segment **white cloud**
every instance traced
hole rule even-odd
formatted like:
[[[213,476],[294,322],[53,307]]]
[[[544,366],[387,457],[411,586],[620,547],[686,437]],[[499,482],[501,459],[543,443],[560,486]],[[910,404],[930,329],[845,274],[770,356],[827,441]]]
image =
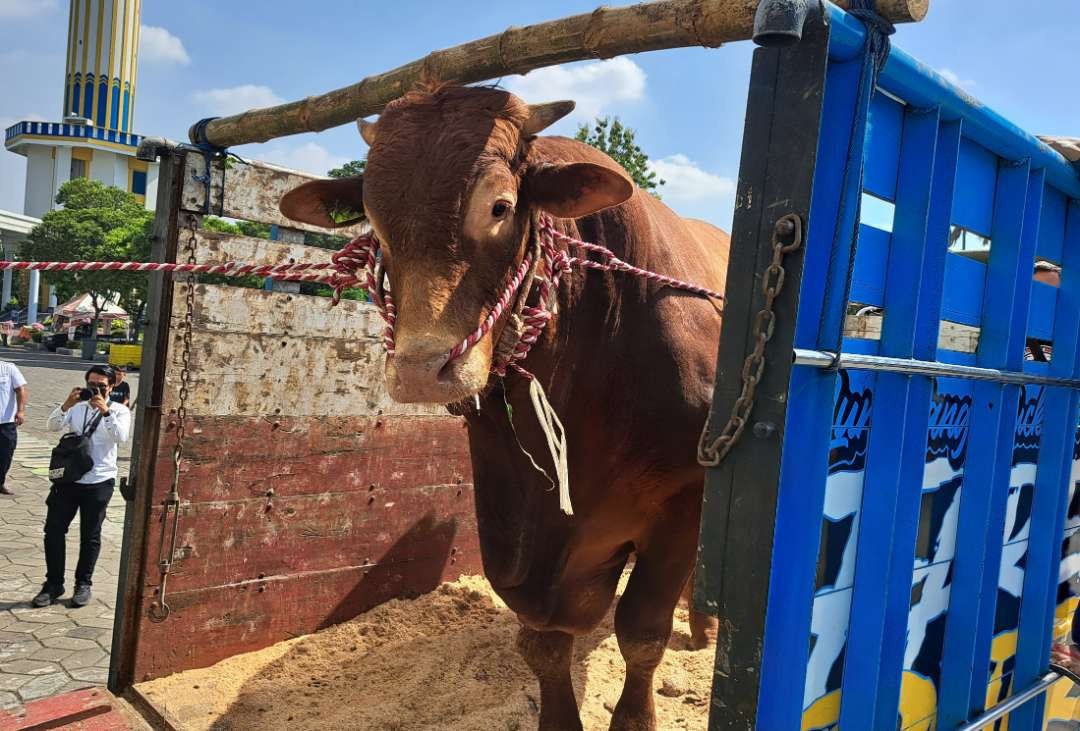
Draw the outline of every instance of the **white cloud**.
[[[649,161],[649,169],[657,174],[657,178],[666,182],[656,190],[666,204],[682,216],[706,220],[725,228],[730,228],[734,192],[736,187],[734,180],[706,171],[683,153],[669,156]]]
[[[202,107],[211,115],[224,116],[242,112],[254,108],[276,105],[285,101],[276,95],[268,86],[246,84],[228,88],[221,88],[197,91],[192,94],[193,101]]]
[[[528,102],[533,103],[569,99],[578,103],[572,117],[582,121],[588,121],[608,111],[613,104],[638,101],[644,98],[646,75],[643,69],[627,58],[619,57],[611,60],[551,67],[536,70],[525,76],[516,76],[506,80],[505,87]]]
[[[732,179],[720,176],[702,169],[684,154],[676,154],[649,162],[649,169],[666,183],[657,190],[670,205],[676,202],[697,203],[712,200],[718,200],[726,196],[731,196],[735,190],[735,183]]]
[[[140,31],[139,60],[156,61],[186,65],[190,64],[190,58],[180,38],[176,37],[164,28],[160,27],[143,25]]]
[[[57,6],[56,0],[0,0],[0,18],[26,18],[36,16],[44,13],[53,9]]]
[[[954,85],[964,89],[970,89],[976,87],[977,85],[975,81],[971,79],[963,79],[954,71],[944,66],[939,72],[947,81]]]
[[[323,146],[313,142],[308,142],[295,146],[279,142],[268,145],[253,145],[249,150],[239,149],[237,153],[244,157],[249,157],[299,171],[320,175],[324,175],[331,169],[345,164],[350,159],[332,153]]]

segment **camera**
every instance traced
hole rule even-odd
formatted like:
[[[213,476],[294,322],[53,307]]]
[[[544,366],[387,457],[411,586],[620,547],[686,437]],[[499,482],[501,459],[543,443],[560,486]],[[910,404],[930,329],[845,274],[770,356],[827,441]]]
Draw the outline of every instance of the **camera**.
[[[89,401],[95,394],[105,397],[105,386],[97,386],[97,385],[81,389],[79,393],[79,401]]]

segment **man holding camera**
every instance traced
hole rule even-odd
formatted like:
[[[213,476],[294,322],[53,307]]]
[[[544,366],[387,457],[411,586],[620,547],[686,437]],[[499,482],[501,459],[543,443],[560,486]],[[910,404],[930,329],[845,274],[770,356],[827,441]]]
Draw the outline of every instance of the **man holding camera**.
[[[131,414],[127,407],[110,399],[110,392],[116,381],[115,371],[107,365],[94,365],[85,375],[86,387],[76,387],[47,420],[50,431],[61,431],[68,428],[77,435],[89,434],[89,454],[93,463],[91,469],[76,480],[55,482],[46,501],[47,511],[45,526],[46,579],[41,592],[32,600],[35,607],[48,606],[64,593],[66,533],[77,512],[80,516],[80,546],[72,605],[78,607],[85,606],[91,599],[92,574],[100,551],[102,526],[117,476],[117,459],[118,445],[130,438]]]

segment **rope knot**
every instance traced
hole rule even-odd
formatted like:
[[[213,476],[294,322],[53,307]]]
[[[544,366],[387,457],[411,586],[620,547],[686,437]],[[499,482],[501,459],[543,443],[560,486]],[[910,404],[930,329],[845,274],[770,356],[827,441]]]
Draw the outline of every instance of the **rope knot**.
[[[862,22],[866,28],[868,49],[874,61],[875,68],[879,73],[887,61],[891,48],[890,36],[896,32],[895,25],[876,11],[876,0],[851,0],[848,13]]]

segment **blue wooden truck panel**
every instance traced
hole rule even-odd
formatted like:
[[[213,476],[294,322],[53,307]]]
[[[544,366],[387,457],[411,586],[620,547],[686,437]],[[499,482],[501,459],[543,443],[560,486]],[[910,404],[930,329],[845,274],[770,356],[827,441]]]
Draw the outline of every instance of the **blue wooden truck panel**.
[[[777,544],[770,585],[758,726],[764,729],[949,729],[1035,682],[1045,671],[1051,637],[1063,637],[1080,598],[1080,448],[1076,392],[1060,388],[797,366],[792,375],[776,524]],[[850,301],[884,310],[880,340],[844,340],[844,351],[1077,378],[1080,308],[1080,180],[1061,158],[895,48],[879,79],[866,122],[855,120],[862,26],[833,7],[830,63],[796,333],[796,347],[833,350],[848,304],[840,301],[851,237],[835,237],[840,200],[871,195],[861,227]],[[1074,705],[1067,680],[998,723],[996,728],[1035,729],[1056,718],[1068,729]],[[980,328],[977,353],[938,349],[941,321]],[[947,250],[954,225],[991,239],[990,254],[981,261]],[[865,128],[863,190],[843,190],[845,156],[852,133],[861,140]],[[1063,267],[1061,288],[1032,281],[1037,259]],[[1029,337],[1054,344],[1049,365],[1024,360]]]

